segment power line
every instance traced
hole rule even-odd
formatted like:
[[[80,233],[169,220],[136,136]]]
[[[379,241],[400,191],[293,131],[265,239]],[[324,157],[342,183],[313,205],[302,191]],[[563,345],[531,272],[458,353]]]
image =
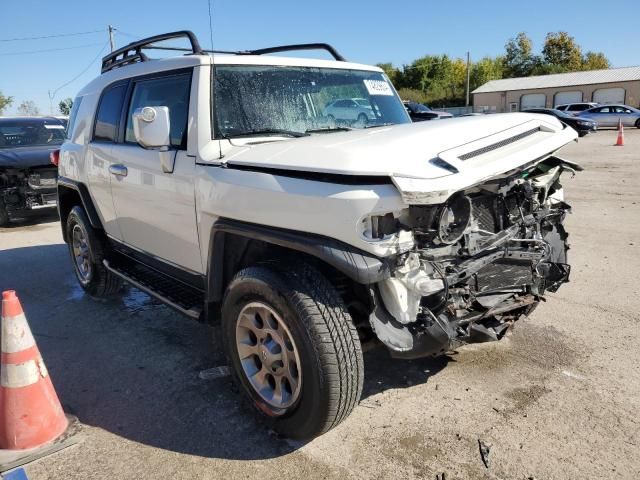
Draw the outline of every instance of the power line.
[[[49,96],[52,101],[55,97],[58,91],[63,88],[72,83],[85,73],[95,62],[102,54],[105,49],[109,44],[109,41],[104,43],[101,49],[98,53],[84,69],[78,74],[70,80],[49,93]]]
[[[102,33],[104,30],[92,30],[94,31],[78,32],[74,33],[56,34],[39,36],[25,37],[21,37],[5,39],[0,39],[0,42],[25,41],[30,40],[45,39],[63,37],[83,35],[91,34],[96,33]]]
[[[100,43],[93,43],[91,44],[80,45],[74,46],[57,48],[36,50],[28,51],[14,52],[4,53],[0,53],[0,56],[10,56],[30,54],[46,53],[51,52],[68,50],[75,49],[91,47],[101,45]]]

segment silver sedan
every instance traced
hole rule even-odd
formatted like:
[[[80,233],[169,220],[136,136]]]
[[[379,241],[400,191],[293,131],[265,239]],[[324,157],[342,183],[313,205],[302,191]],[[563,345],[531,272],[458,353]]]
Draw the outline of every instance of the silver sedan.
[[[598,127],[609,126],[617,126],[621,119],[623,125],[627,127],[634,126],[640,129],[640,110],[626,105],[603,105],[581,112],[578,117],[592,120],[596,122]]]

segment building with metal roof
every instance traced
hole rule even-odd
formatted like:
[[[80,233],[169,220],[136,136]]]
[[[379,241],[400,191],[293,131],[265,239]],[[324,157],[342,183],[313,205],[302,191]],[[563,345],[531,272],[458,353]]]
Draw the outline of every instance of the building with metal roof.
[[[474,111],[485,111],[502,112],[524,110],[529,108],[544,107],[551,108],[562,104],[584,102],[593,102],[602,104],[613,103],[627,104],[636,107],[640,106],[640,66],[628,67],[527,77],[492,80],[472,91]]]

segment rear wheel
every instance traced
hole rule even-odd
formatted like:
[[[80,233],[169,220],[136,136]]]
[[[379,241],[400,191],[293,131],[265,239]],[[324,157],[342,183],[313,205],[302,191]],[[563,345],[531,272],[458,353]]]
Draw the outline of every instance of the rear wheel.
[[[638,119],[637,121],[636,119],[635,126],[635,127],[640,129],[640,119]]]
[[[237,380],[248,397],[261,413],[273,429],[286,436],[299,439],[311,438],[327,431],[337,425],[349,415],[359,400],[363,383],[363,361],[361,347],[357,332],[343,302],[329,281],[313,267],[304,264],[282,268],[267,265],[248,268],[239,272],[228,287],[222,307],[222,334],[224,347]]]
[[[72,209],[67,218],[66,229],[69,250],[77,280],[85,291],[92,296],[100,297],[112,294],[119,290],[121,286],[121,280],[105,268],[103,264],[105,246],[91,225],[82,207],[77,206]]]

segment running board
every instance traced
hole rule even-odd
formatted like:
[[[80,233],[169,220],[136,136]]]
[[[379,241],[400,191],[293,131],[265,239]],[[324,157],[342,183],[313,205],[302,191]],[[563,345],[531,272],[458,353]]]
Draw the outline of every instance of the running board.
[[[189,317],[194,319],[199,320],[202,314],[202,307],[188,304],[195,303],[193,300],[201,292],[194,291],[184,297],[190,297],[191,302],[184,302],[167,293],[160,285],[163,282],[154,282],[151,277],[138,270],[111,265],[108,260],[102,260],[106,269],[134,287],[150,295],[159,300],[168,306]],[[164,283],[170,280],[168,277],[164,279]]]

